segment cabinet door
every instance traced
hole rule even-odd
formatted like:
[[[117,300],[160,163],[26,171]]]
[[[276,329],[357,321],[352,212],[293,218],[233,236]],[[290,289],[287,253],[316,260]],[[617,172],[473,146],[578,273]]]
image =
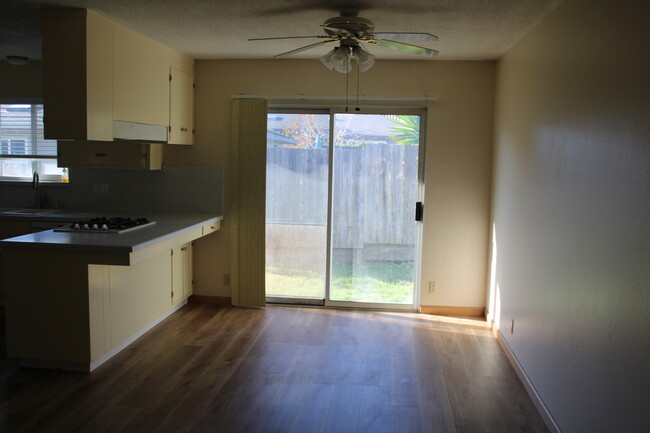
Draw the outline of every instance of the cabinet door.
[[[160,170],[162,166],[162,143],[112,142],[74,141],[76,142],[59,142],[57,162],[59,167],[95,167],[150,170]]]
[[[192,246],[191,242],[174,248],[172,250],[172,304],[175,304],[188,297],[192,294]]]
[[[164,47],[156,42],[115,23],[113,35],[113,90],[114,105],[113,116],[115,120],[167,126],[169,117],[169,90],[168,69]]]
[[[140,46],[141,46],[139,76],[139,85],[140,91],[139,102],[141,109],[141,123],[167,126],[169,119],[169,84],[168,63],[166,51],[169,50],[160,44],[148,38],[141,37]]]
[[[103,162],[102,162],[104,166],[115,168],[120,168],[143,169],[147,168],[147,162],[149,158],[146,146],[140,143],[120,142],[107,144],[102,147]]]
[[[44,121],[44,135],[46,139],[112,140],[112,22],[90,11],[75,9],[52,9],[44,12],[43,21],[43,92],[46,117]]]
[[[87,139],[109,141],[113,139],[113,94],[112,90],[113,78],[113,26],[112,22],[92,12],[88,12],[86,35],[86,91]]]
[[[162,166],[162,143],[140,143],[139,142],[119,142],[103,143],[101,147],[102,165],[104,167],[145,170],[160,170]]]
[[[186,298],[193,294],[193,270],[192,247],[192,243],[190,242],[181,247],[183,267],[183,297]]]
[[[131,121],[135,122],[137,117],[137,95],[138,91],[137,84],[137,68],[139,51],[136,41],[135,33],[119,25],[115,25],[113,35],[113,71],[114,79],[112,89],[113,93],[114,105],[113,114],[114,120]]]
[[[102,165],[102,148],[100,142],[89,142],[83,141],[65,142],[59,141],[57,146],[58,150],[57,163],[59,167],[76,167],[80,166],[87,167],[98,167]]]
[[[188,73],[171,67],[170,78],[170,111],[169,123],[170,127],[169,134],[169,144],[193,144],[193,108],[194,100],[193,75]]]
[[[45,110],[44,129],[44,139],[87,139],[86,110],[86,45],[85,41],[86,33],[86,14],[81,12],[66,14],[57,11],[45,10],[43,14],[43,98]]]

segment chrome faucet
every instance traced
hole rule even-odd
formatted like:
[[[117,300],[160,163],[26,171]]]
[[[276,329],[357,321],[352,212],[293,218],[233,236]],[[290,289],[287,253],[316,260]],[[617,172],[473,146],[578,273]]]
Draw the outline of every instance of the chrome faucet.
[[[40,208],[40,203],[39,182],[39,175],[37,171],[34,171],[33,175],[32,186],[35,192],[34,207],[36,208]]]

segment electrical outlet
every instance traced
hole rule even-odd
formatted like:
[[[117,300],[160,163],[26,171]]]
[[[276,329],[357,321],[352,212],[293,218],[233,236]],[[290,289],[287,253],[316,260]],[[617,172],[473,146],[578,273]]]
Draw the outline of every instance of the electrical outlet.
[[[102,183],[96,182],[92,184],[93,188],[93,193],[96,194],[108,194],[109,190],[109,184],[107,183]]]
[[[435,281],[430,281],[429,284],[428,292],[432,294],[435,294],[437,290],[437,282]]]
[[[511,319],[511,334],[514,334],[514,330],[515,320],[513,319]]]
[[[231,282],[231,274],[229,273],[224,273],[223,276],[223,285],[226,286],[230,286]]]

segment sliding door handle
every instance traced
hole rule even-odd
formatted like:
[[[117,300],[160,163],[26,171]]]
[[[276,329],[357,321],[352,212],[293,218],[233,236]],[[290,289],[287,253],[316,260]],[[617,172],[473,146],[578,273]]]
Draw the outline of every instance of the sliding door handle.
[[[420,221],[420,223],[423,219],[423,203],[421,202],[416,202],[415,213],[415,221]]]

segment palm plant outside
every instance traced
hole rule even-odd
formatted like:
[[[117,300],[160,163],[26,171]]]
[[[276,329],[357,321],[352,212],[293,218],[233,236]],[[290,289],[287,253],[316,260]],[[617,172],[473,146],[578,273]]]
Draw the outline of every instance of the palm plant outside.
[[[401,145],[419,145],[420,135],[420,116],[408,115],[398,115],[394,116],[387,116],[388,119],[397,126],[388,127],[388,131],[396,134],[390,137],[395,141],[395,143]]]

